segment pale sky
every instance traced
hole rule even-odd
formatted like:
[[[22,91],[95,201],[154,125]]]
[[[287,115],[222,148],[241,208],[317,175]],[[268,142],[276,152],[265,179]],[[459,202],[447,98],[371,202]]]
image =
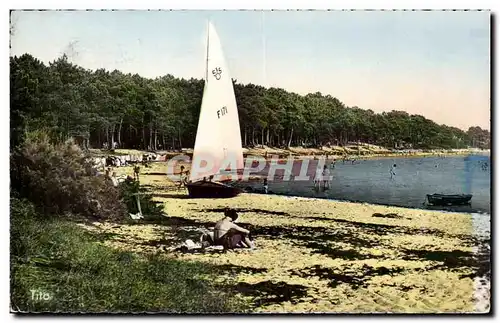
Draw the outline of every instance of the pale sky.
[[[490,130],[490,12],[471,12],[434,11],[407,12],[375,11],[266,11],[49,11],[13,12],[14,34],[11,38],[11,56],[29,53],[47,63],[66,53],[72,62],[89,69],[104,68],[111,70],[116,69],[149,77],[171,74],[178,77],[203,79],[206,26],[208,17],[217,29],[232,76],[240,82],[279,87],[302,94],[319,91],[336,97],[347,105],[380,111],[402,110],[412,114],[420,114],[441,124],[447,124],[464,129],[476,125]]]

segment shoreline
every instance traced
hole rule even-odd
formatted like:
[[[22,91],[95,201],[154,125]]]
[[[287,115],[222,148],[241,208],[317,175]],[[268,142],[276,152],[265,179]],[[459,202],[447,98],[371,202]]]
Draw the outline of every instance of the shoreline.
[[[379,206],[383,206],[399,208],[413,210],[420,210],[432,212],[447,213],[458,213],[471,214],[486,215],[491,216],[491,212],[489,212],[478,210],[473,210],[469,212],[458,210],[454,210],[440,209],[437,205],[435,209],[431,208],[404,206],[395,204],[381,203],[371,202],[367,202],[359,200],[338,199],[332,198],[310,197],[305,197],[297,195],[290,195],[274,193],[270,193],[266,194],[276,196],[287,198],[307,199],[314,200],[326,200],[336,202],[345,202],[357,204],[365,204]],[[263,193],[248,192],[250,193],[244,193],[246,194],[267,195]]]
[[[445,209],[440,206],[426,208],[425,206],[417,207],[419,206],[409,206],[386,203],[381,202],[379,203],[371,201],[354,200],[322,197],[313,197],[282,193],[276,193],[271,191],[267,194],[251,191],[249,191],[244,194],[267,195],[285,198],[291,198],[308,199],[322,201],[345,202],[359,204],[365,204],[400,208],[412,210],[416,210],[431,211],[449,213],[476,214],[491,216],[491,209],[490,211],[474,209],[469,210],[449,209]],[[165,171],[164,175],[167,176],[166,169],[166,162],[162,161],[159,161],[152,164],[152,168],[148,169],[146,167],[143,171],[150,172],[154,169]],[[130,175],[132,178],[133,171],[131,166],[121,166],[123,167],[114,168],[118,175]],[[260,183],[262,176],[258,174],[251,175],[247,181],[243,182],[241,188],[243,189],[248,185],[256,182]],[[184,166],[186,170],[190,170],[190,163],[178,162],[176,166],[174,166],[174,173],[177,174],[180,172],[180,165]],[[148,175],[148,172],[143,174]]]
[[[467,156],[473,154],[478,154],[491,156],[491,150],[466,149],[456,150],[445,150],[423,151],[418,150],[402,152],[393,152],[386,150],[365,152],[361,154],[352,151],[348,153],[337,153],[340,151],[329,149],[325,150],[313,148],[297,148],[292,147],[288,149],[282,149],[266,147],[267,148],[244,148],[243,151],[244,158],[253,156],[260,157],[268,157],[267,160],[276,155],[280,159],[286,159],[290,157],[294,159],[310,159],[324,156],[328,159],[333,159],[342,160],[344,157],[350,160],[355,159],[359,160],[393,158],[411,158],[442,157]],[[90,149],[91,154],[98,155],[129,155],[140,156],[153,153],[143,150],[127,149],[117,149],[112,151],[97,149]],[[155,154],[169,158],[179,155],[185,155],[192,156],[193,149],[174,150],[161,150],[154,152]]]

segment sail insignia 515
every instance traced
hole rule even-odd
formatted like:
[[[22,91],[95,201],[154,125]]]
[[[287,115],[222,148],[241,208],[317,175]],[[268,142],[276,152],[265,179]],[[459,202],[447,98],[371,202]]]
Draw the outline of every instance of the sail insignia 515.
[[[216,80],[220,80],[221,78],[222,73],[222,69],[220,67],[216,67],[213,71],[212,69],[212,74],[213,74]]]

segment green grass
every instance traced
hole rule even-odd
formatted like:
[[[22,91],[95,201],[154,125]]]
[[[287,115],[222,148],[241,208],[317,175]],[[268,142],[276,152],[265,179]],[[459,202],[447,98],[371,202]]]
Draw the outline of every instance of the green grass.
[[[227,286],[215,286],[211,283],[213,276],[217,274],[217,269],[206,264],[165,259],[161,254],[146,256],[115,250],[100,244],[92,234],[79,227],[75,223],[59,219],[41,220],[28,204],[16,202],[11,207],[11,306],[14,311],[41,312],[144,312],[199,313],[243,312],[247,306],[229,293],[229,281]],[[39,292],[48,293],[50,300],[37,299]],[[32,291],[37,291],[34,300]]]

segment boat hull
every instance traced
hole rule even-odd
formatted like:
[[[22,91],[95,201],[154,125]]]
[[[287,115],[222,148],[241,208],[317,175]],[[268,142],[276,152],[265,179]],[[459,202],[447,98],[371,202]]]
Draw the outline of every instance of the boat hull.
[[[227,185],[222,183],[214,182],[204,182],[200,181],[200,182],[189,183],[186,185],[188,190],[189,196],[192,198],[230,198],[239,195],[242,191],[241,189]]]
[[[429,203],[433,205],[464,205],[469,204],[472,197],[472,195],[470,194],[452,195],[432,194],[428,194],[427,197]]]

